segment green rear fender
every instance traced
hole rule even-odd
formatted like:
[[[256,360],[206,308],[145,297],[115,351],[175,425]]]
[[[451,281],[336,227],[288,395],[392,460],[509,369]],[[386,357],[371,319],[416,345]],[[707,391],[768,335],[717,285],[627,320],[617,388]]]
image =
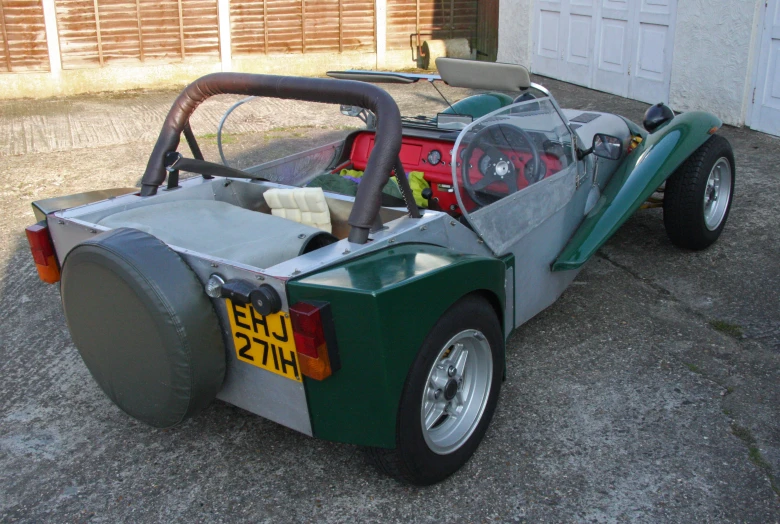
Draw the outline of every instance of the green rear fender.
[[[390,448],[395,447],[396,423],[399,400],[408,372],[428,332],[447,309],[463,296],[475,292],[482,293],[491,301],[503,325],[505,264],[497,259],[459,254],[439,246],[408,244],[377,252],[289,283],[288,294],[290,304],[310,300],[329,302],[332,311],[342,368],[323,381],[304,379],[314,437],[353,444]]]
[[[640,145],[628,155],[610,180],[595,207],[591,210],[552,266],[553,271],[570,270],[580,268],[693,152],[708,140],[711,135],[710,131],[721,126],[722,122],[712,114],[694,111],[679,115],[663,127],[648,135]]]

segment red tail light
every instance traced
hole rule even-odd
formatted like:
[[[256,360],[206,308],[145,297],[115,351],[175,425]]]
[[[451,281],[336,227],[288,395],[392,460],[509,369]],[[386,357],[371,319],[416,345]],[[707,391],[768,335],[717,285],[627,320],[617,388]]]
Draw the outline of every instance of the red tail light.
[[[340,365],[333,322],[329,304],[324,302],[318,303],[299,302],[291,306],[289,310],[301,372],[304,375],[317,380],[323,380],[339,369]]]
[[[40,279],[46,283],[53,284],[60,280],[60,271],[54,248],[50,237],[48,228],[43,221],[26,228],[26,234]]]

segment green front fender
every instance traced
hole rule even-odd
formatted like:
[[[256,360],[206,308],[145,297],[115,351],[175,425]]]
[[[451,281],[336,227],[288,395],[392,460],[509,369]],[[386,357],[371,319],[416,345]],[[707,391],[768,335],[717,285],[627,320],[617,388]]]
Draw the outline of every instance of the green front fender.
[[[552,266],[553,271],[570,270],[580,268],[693,152],[709,139],[712,129],[721,127],[722,122],[712,114],[694,111],[679,115],[663,127],[651,134],[633,151],[627,156],[605,188],[595,207],[591,210]]]
[[[499,319],[503,319],[505,263],[498,259],[459,254],[439,246],[408,244],[377,252],[289,283],[288,296],[290,304],[309,300],[329,302],[334,319],[341,369],[322,381],[305,378],[306,394],[314,437],[353,444],[390,448],[395,447],[398,404],[408,372],[425,338],[435,323],[450,306],[463,296],[473,292],[484,293],[496,308]]]

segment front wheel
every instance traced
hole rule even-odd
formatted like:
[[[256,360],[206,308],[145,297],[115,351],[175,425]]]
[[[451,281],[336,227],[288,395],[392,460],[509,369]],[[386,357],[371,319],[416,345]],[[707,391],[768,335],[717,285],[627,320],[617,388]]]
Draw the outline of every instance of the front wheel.
[[[734,158],[731,146],[725,138],[719,135],[713,135],[688,158],[667,181],[664,194],[664,224],[670,240],[679,247],[696,250],[705,249],[717,240],[723,230],[731,207],[735,181]]]
[[[396,447],[392,449],[372,448],[369,453],[374,462],[386,473],[401,480],[418,485],[430,485],[445,479],[466,463],[479,445],[491,420],[497,403],[504,367],[504,339],[496,312],[487,300],[475,295],[470,295],[456,303],[440,318],[426,338],[407,377],[399,405],[397,424]]]

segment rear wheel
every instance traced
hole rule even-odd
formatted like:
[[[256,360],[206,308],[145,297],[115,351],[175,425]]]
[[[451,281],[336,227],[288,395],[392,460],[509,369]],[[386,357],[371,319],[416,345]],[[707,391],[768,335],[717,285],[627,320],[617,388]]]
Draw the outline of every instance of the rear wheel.
[[[452,306],[436,323],[423,344],[406,380],[399,407],[395,449],[372,448],[369,455],[384,472],[401,480],[419,485],[429,485],[445,479],[465,464],[477,448],[485,433],[495,410],[502,380],[504,361],[504,347],[502,331],[495,310],[484,298],[472,294]]]
[[[734,187],[734,159],[732,149],[728,141],[720,135],[714,135],[692,154],[667,181],[664,196],[664,224],[670,240],[679,247],[696,250],[705,249],[717,240],[725,226],[732,202]]]

